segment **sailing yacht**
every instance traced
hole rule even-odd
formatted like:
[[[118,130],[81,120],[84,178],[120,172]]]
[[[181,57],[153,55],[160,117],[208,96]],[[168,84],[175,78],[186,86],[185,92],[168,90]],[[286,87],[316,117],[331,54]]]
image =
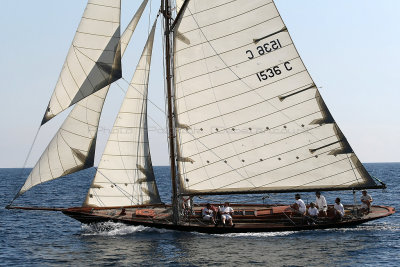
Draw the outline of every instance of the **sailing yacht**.
[[[304,216],[299,214],[290,205],[232,204],[235,226],[212,225],[202,220],[201,211],[205,204],[185,205],[184,199],[207,195],[251,194],[347,190],[352,191],[385,188],[385,184],[371,176],[359,160],[331,114],[298,53],[273,0],[161,0],[160,10],[151,30],[119,111],[96,172],[82,206],[69,208],[19,207],[10,204],[7,208],[53,210],[61,212],[84,223],[92,223],[108,221],[170,229],[211,233],[276,231],[287,231],[351,226],[391,215],[396,211],[392,207],[372,206],[368,214],[360,213],[357,205],[345,206],[345,216],[340,221],[332,219],[333,208],[329,207],[327,217],[319,218],[316,224],[306,225]],[[43,153],[14,199],[35,186],[93,166],[99,122],[104,102],[111,84],[123,77],[121,59],[149,0],[144,0],[124,32],[120,33],[121,0],[89,0],[42,121],[42,125],[73,105],[72,110]],[[152,165],[148,134],[147,115],[148,85],[151,62],[162,60],[165,68],[165,83],[167,106],[168,142],[170,155],[172,194],[172,204],[166,204],[161,201]],[[158,18],[162,21],[164,33],[164,59],[152,59],[153,40]]]

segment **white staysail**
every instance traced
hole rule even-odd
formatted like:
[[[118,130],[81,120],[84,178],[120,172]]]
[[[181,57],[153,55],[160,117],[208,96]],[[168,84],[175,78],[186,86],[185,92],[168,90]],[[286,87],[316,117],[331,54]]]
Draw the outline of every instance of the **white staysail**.
[[[177,14],[179,12],[185,0],[176,0],[176,6],[175,4],[176,8]]]
[[[318,189],[334,190],[341,189],[376,187],[375,183],[360,162],[332,117],[304,65],[272,0],[233,1],[229,0],[192,0],[184,11],[183,18],[175,31],[174,66],[175,100],[178,152],[177,157],[182,194],[200,194],[303,191]]]
[[[153,42],[156,23],[155,21],[139,62],[118,114],[104,152],[98,167],[97,172],[90,188],[84,206],[122,206],[155,203],[161,203],[156,183],[151,161],[147,129],[147,92]]]
[[[86,168],[93,167],[98,127],[101,113],[110,85],[107,86],[84,99],[80,101],[76,104],[35,165],[18,195],[22,194],[34,186]],[[137,11],[121,37],[121,54],[123,55],[148,1],[144,0],[142,4]]]
[[[122,77],[121,63],[120,36],[120,0],[89,0],[63,66],[58,80],[42,121],[42,125],[61,112],[82,99],[92,94]]]

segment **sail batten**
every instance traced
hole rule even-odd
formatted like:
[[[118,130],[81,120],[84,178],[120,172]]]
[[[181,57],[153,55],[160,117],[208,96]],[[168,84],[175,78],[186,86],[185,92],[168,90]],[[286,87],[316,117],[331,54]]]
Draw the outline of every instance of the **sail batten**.
[[[187,127],[176,127],[178,147],[178,160],[178,165],[182,194],[253,193],[275,191],[302,190],[378,187],[356,156],[329,112],[299,55],[273,1],[258,0],[250,1],[208,1],[192,0],[184,11],[182,19],[175,30],[174,69],[176,124]],[[183,41],[180,35],[184,35],[189,42]]]
[[[147,128],[147,92],[153,42],[156,24],[156,21],[152,28],[131,82],[118,114],[98,167],[97,172],[87,195],[84,206],[121,206],[144,204],[153,203],[151,204],[161,203],[152,167]]]
[[[20,195],[35,185],[45,182],[88,168],[93,167],[97,135],[100,117],[103,107],[110,85],[107,86],[76,103],[72,110],[43,153],[31,172],[22,188],[18,194]],[[142,4],[138,10],[122,35],[121,38],[128,43],[132,35],[143,12],[148,0],[144,0]],[[127,43],[120,46],[121,54],[123,55],[127,47]],[[63,78],[60,76],[60,82],[63,83]],[[57,97],[58,92],[55,92],[55,97]]]

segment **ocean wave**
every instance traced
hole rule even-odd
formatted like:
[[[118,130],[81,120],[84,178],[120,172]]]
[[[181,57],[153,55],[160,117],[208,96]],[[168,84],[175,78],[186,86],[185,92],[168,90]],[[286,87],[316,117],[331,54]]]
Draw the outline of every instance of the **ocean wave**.
[[[85,235],[85,236],[89,235],[108,236],[118,236],[127,235],[135,233],[148,232],[165,233],[170,231],[170,230],[154,228],[151,227],[127,225],[122,223],[106,222],[90,224],[82,224],[81,229],[81,235]]]
[[[256,238],[263,237],[275,237],[292,235],[293,234],[297,232],[291,231],[285,231],[283,232],[264,232],[246,233],[236,233],[218,234],[213,235],[213,236],[228,237],[240,237],[238,238],[245,237],[258,237]]]

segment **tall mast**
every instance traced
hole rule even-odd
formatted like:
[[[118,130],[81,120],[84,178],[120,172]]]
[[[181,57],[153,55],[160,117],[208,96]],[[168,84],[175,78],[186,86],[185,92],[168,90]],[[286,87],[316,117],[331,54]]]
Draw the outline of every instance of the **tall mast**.
[[[166,75],[167,90],[168,120],[168,133],[170,157],[171,171],[172,193],[173,219],[174,224],[178,224],[179,220],[178,199],[178,194],[176,178],[175,146],[174,137],[173,119],[172,96],[172,82],[171,63],[172,65],[171,56],[171,30],[170,32],[171,23],[170,0],[161,0],[161,6],[162,12],[164,16],[165,30],[165,53]]]

